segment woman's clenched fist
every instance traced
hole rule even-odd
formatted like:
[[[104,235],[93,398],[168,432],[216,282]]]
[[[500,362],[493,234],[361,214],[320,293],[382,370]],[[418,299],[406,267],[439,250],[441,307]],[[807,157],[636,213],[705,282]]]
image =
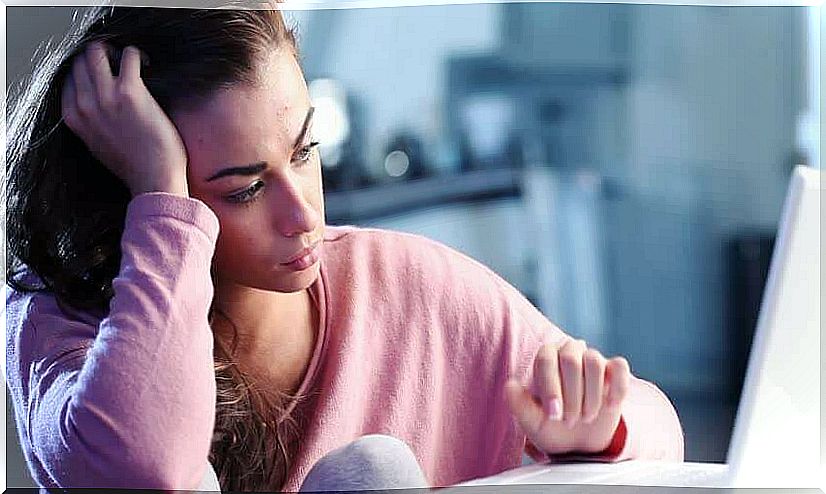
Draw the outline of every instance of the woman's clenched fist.
[[[541,347],[534,360],[533,381],[528,388],[511,379],[506,384],[506,395],[509,407],[529,439],[541,450],[549,454],[600,452],[608,448],[620,422],[623,401],[627,395],[631,374],[627,360],[621,356],[607,360],[596,350],[588,347],[583,340],[569,339],[557,346],[550,344]]]

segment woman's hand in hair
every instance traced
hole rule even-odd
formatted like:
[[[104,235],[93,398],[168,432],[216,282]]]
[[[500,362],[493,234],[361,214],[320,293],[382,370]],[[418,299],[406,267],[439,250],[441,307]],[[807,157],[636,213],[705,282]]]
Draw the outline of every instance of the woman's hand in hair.
[[[165,192],[188,196],[186,176],[187,156],[183,142],[175,126],[146,88],[140,76],[141,59],[139,50],[131,45],[123,50],[118,77],[113,75],[108,59],[105,45],[101,42],[91,42],[84,52],[78,53],[66,78],[62,93],[62,114],[65,124],[80,137],[94,156],[126,184],[133,196],[148,192]]]

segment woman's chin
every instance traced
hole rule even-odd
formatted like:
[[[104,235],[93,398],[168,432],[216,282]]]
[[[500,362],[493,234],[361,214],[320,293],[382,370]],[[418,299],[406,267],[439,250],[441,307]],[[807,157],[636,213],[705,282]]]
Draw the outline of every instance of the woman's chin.
[[[222,277],[219,272],[217,277],[218,283],[224,285],[228,288],[232,286],[241,287],[246,287],[258,290],[285,293],[292,293],[305,290],[311,286],[319,276],[321,262],[317,262],[303,270],[290,269],[282,265],[277,265],[269,269],[261,269],[252,273],[243,273],[247,276]]]
[[[286,293],[291,293],[307,289],[314,283],[319,275],[319,262],[301,271],[289,271],[281,270],[273,274],[272,278],[263,283],[267,288],[261,287],[264,289]]]

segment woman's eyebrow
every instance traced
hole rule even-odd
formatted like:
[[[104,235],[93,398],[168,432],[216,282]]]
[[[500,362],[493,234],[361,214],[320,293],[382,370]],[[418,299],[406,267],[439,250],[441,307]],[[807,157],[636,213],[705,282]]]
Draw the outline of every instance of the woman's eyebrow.
[[[304,121],[302,128],[296,141],[294,145],[294,149],[297,149],[303,142],[311,123],[315,108],[311,106],[308,110],[307,114]]]
[[[235,175],[248,176],[255,175],[264,170],[267,166],[267,162],[260,162],[248,165],[224,168],[205,180],[207,183],[227,176]]]
[[[222,169],[205,180],[209,182],[228,176],[236,175],[247,176],[255,175],[261,172],[267,167],[267,162],[261,162],[253,163],[248,165],[227,167]],[[302,128],[293,147],[293,150],[297,149],[304,140],[310,125],[315,109],[314,107],[310,107],[305,118]]]

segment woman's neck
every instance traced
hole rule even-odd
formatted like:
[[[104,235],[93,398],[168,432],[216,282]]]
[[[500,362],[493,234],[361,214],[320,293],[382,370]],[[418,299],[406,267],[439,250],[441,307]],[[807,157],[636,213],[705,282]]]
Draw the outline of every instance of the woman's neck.
[[[230,321],[221,317],[215,318],[213,328],[228,346],[233,335],[233,323],[238,333],[238,345],[235,356],[242,369],[264,383],[270,388],[274,387],[280,391],[290,393],[297,391],[312,357],[318,325],[318,309],[313,302],[308,289],[292,293],[273,292],[248,288],[222,286],[218,282],[215,292],[216,306]]]

